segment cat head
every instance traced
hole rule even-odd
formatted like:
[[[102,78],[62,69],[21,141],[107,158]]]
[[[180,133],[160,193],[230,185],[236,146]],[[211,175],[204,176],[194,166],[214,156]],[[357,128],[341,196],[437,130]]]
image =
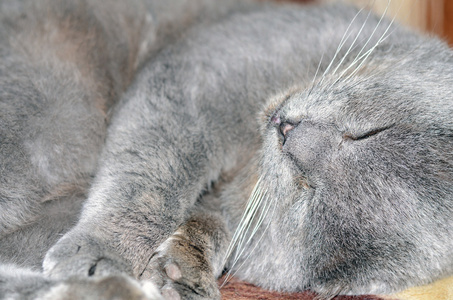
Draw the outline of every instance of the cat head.
[[[423,283],[452,269],[453,253],[451,245],[453,238],[453,102],[453,54],[446,46],[436,40],[427,39],[413,44],[381,45],[364,63],[352,68],[353,58],[339,70],[320,76],[307,88],[297,87],[272,101],[263,118],[263,141],[260,189],[266,189],[266,199],[274,209],[273,224],[276,242],[288,245],[288,258],[306,269],[313,278],[308,285],[319,291],[352,292],[385,292],[397,287]]]

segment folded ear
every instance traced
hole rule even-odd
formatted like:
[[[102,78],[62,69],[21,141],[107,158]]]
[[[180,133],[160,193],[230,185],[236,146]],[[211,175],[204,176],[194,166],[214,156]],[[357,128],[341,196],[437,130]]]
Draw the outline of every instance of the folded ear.
[[[449,300],[453,299],[453,276],[438,280],[428,285],[413,287],[396,294],[381,296],[383,299],[402,300],[434,300],[432,299],[441,300]]]

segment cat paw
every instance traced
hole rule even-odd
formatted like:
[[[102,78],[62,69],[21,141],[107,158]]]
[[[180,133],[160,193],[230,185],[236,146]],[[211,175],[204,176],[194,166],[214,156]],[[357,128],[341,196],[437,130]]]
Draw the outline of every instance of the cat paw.
[[[140,276],[140,280],[150,280],[160,288],[161,293],[166,300],[172,300],[189,299],[193,300],[210,299],[220,299],[220,294],[210,263],[205,259],[204,250],[194,245],[182,235],[177,232],[169,238],[160,246],[156,250],[145,269]]]
[[[47,252],[43,262],[43,269],[45,274],[51,278],[62,279],[72,276],[87,277],[98,276],[105,276],[119,274],[132,274],[130,267],[126,262],[101,242],[94,238],[83,235],[76,235],[72,234],[64,237],[58,242]]]
[[[105,300],[115,299],[134,300],[164,300],[156,286],[149,281],[143,282],[139,282],[129,277],[122,275],[115,275],[99,278],[95,278],[91,279],[87,278],[71,278],[58,283],[43,293],[40,294],[38,298],[48,300],[66,299]]]

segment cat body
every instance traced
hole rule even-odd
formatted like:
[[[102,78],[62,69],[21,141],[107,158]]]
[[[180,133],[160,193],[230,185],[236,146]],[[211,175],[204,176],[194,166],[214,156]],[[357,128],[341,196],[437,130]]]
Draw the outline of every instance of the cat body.
[[[89,186],[92,180],[111,116],[111,111],[137,71],[148,58],[156,54],[167,44],[177,39],[194,24],[219,18],[239,9],[245,9],[249,4],[245,1],[231,1],[224,3],[209,0],[193,1],[177,0],[167,4],[160,1],[74,1],[45,0],[41,1],[8,1],[0,3],[1,67],[0,136],[0,178],[0,253],[2,286],[0,297],[18,296],[41,297],[40,291],[52,286],[41,274],[43,257],[48,249],[68,230],[76,224]],[[92,297],[96,299],[99,295],[94,293]]]
[[[53,129],[68,125],[91,134],[68,130],[78,137],[85,137],[78,147],[62,142],[68,150],[57,152],[75,167],[64,168],[59,159],[45,160],[50,150],[38,147],[61,144],[53,141],[26,144],[32,150],[18,170],[28,172],[37,166],[46,182],[13,170],[15,177],[40,182],[36,198],[63,182],[76,182],[82,191],[64,197],[70,218],[63,214],[55,229],[32,227],[38,231],[51,232],[52,239],[78,221],[47,253],[43,263],[44,277],[37,273],[32,274],[49,285],[49,289],[39,292],[56,298],[73,293],[88,294],[89,289],[104,291],[102,280],[119,281],[153,298],[142,283],[151,280],[166,298],[219,298],[215,278],[221,274],[225,264],[240,278],[267,288],[289,291],[311,289],[326,297],[343,294],[390,293],[445,277],[453,272],[453,172],[452,73],[453,56],[450,49],[437,39],[420,36],[379,17],[344,5],[308,6],[253,4],[242,6],[232,4],[236,12],[209,24],[198,25],[157,52],[150,50],[160,42],[145,43],[149,49],[110,59],[100,65],[111,71],[101,74],[124,75],[128,79],[114,79],[101,105],[88,101],[87,111],[95,115],[92,121],[44,123]],[[12,218],[2,213],[7,219],[1,244],[15,245],[9,240],[28,217]],[[1,201],[5,207],[20,215],[34,211],[27,201],[22,208],[14,201]],[[13,282],[19,287],[24,281],[3,267],[1,274],[3,282]],[[64,174],[54,174],[51,162],[72,176],[82,174],[84,179],[66,180]],[[80,215],[75,214],[84,197],[84,186],[80,182],[92,185]],[[6,157],[14,162],[21,151],[8,150]],[[38,85],[54,91],[55,79]],[[68,83],[87,77],[70,73]],[[122,68],[114,65],[125,60],[133,66]],[[77,142],[76,138],[63,133],[64,141]],[[18,188],[8,185],[2,191],[11,193]],[[252,204],[242,218],[250,194]],[[47,243],[34,256],[39,260]],[[69,100],[70,91],[62,89],[61,93]],[[107,88],[100,75],[99,88]],[[143,280],[141,285],[125,275]],[[25,121],[31,121],[30,113],[25,113]],[[128,85],[137,68],[137,77]],[[21,115],[15,112],[5,114],[14,117]],[[224,7],[216,12],[226,15]],[[104,95],[94,88],[94,95]],[[53,216],[40,213],[47,220]],[[235,249],[227,249],[231,241]]]

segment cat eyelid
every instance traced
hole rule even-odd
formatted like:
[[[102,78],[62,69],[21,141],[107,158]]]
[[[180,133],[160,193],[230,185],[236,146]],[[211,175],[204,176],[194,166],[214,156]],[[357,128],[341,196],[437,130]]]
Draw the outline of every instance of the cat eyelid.
[[[390,126],[382,127],[381,128],[373,129],[364,133],[365,134],[356,135],[349,133],[344,133],[343,135],[343,139],[347,140],[351,140],[355,141],[362,140],[366,139],[370,137],[378,134],[392,127],[393,125]]]

